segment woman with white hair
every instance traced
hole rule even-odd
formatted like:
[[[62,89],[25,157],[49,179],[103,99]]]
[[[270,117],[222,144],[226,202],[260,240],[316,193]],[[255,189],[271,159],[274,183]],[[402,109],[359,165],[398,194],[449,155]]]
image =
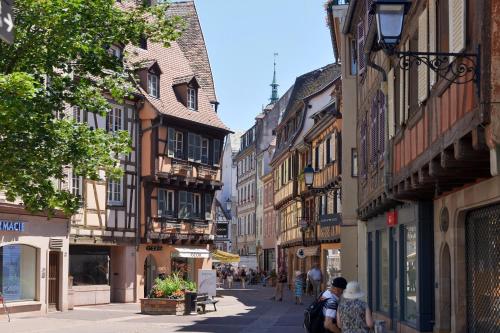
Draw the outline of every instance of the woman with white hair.
[[[366,302],[361,299],[365,295],[361,290],[359,283],[356,281],[352,281],[348,283],[346,288],[343,293],[343,296],[337,311],[337,326],[342,329],[342,333],[367,333],[374,325],[374,323],[371,312]]]

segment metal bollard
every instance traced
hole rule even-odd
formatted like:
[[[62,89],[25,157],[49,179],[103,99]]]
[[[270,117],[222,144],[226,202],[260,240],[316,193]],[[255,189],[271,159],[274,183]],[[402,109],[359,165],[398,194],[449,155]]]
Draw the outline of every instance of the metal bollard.
[[[383,320],[376,320],[375,322],[374,329],[375,333],[386,333],[386,322]]]

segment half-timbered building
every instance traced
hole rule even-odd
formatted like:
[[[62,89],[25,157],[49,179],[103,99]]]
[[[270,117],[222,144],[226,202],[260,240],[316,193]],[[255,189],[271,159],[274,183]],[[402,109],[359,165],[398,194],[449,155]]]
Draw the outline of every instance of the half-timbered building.
[[[498,97],[497,60],[499,49],[493,37],[498,31],[499,5],[494,1],[448,0],[409,1],[401,38],[394,52],[384,52],[376,37],[377,31],[374,16],[370,12],[372,1],[350,1],[343,32],[356,44],[343,65],[356,64],[359,171],[359,217],[367,223],[367,243],[368,301],[378,319],[385,321],[388,329],[398,332],[497,332],[499,311],[493,304],[498,297],[499,246],[500,186],[498,172],[498,122],[496,101]]]
[[[213,211],[214,192],[222,187],[220,171],[221,154],[225,136],[230,132],[216,114],[217,104],[209,61],[195,7],[193,2],[177,2],[169,7],[167,14],[178,15],[184,18],[187,26],[181,38],[166,48],[160,43],[148,41],[139,47],[130,47],[131,58],[138,68],[137,75],[145,98],[138,111],[140,122],[140,168],[141,172],[139,245],[137,259],[137,294],[141,297],[148,294],[156,278],[161,274],[169,274],[176,271],[186,278],[197,282],[198,269],[211,267],[209,256],[209,246],[214,242],[215,230]]]
[[[276,148],[272,159],[270,163],[273,170],[274,184],[274,209],[278,211],[279,229],[278,244],[279,242],[278,261],[281,265],[279,269],[286,269],[290,280],[292,279],[296,270],[307,272],[313,264],[320,264],[320,247],[317,241],[315,224],[316,220],[306,215],[306,202],[299,197],[299,179],[303,177],[303,169],[312,162],[307,145],[304,141],[304,134],[313,127],[314,121],[311,116],[325,107],[330,103],[335,81],[340,77],[340,66],[332,64],[305,74],[296,78],[295,83],[275,105],[280,111],[280,121],[276,129]],[[304,256],[297,256],[297,250],[305,248]],[[315,210],[312,198],[311,199],[311,212]]]

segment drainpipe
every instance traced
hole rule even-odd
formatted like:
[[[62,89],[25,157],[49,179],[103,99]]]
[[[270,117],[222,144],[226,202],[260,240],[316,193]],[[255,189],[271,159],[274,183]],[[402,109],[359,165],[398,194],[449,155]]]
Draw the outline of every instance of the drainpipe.
[[[136,116],[135,123],[136,121],[135,136],[136,141],[135,148],[136,183],[135,212],[135,225],[136,237],[135,241],[136,251],[136,277],[134,293],[135,295],[135,301],[137,301],[137,290],[138,286],[137,275],[137,258],[139,250],[140,242],[140,226],[141,208],[140,204],[141,174],[141,148],[142,135],[141,124],[138,111],[142,108],[144,103],[142,99],[136,102]]]
[[[389,183],[392,181],[391,164],[391,155],[389,152],[390,147],[388,134],[389,132],[389,118],[386,113],[385,120],[385,126],[386,130],[384,131],[385,137],[384,144],[385,142],[384,163],[384,189],[388,198],[392,197],[389,195],[390,189]],[[387,74],[385,70],[380,66],[373,62],[367,53],[365,53],[365,59],[368,66],[374,69],[382,74],[382,80],[381,89],[385,97],[384,104],[386,112],[388,112],[388,101],[387,94],[388,96],[387,78]]]

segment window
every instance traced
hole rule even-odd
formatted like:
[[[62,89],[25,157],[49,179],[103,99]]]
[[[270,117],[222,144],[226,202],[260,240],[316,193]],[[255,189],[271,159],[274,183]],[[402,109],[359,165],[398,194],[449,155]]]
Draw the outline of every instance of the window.
[[[107,117],[107,130],[110,132],[115,132],[123,129],[123,110],[119,107],[112,107],[110,111],[108,112]]]
[[[73,106],[72,110],[73,112],[73,120],[76,122],[81,122],[82,120],[81,113],[81,109],[77,106]]]
[[[108,181],[107,195],[108,193],[108,204],[111,205],[122,205],[122,185],[123,179],[116,180],[110,179]]]
[[[184,154],[183,153],[183,132],[178,131],[172,128],[168,128],[168,156],[171,157],[179,158],[183,158]]]
[[[357,177],[358,175],[358,156],[356,148],[352,148],[351,151],[351,176],[353,177]]]
[[[319,161],[320,157],[319,146],[317,146],[314,148],[315,156],[314,163],[314,167],[315,171],[318,171],[319,169]]]
[[[179,205],[178,218],[182,219],[186,219],[191,218],[193,211],[193,193],[188,192],[184,191],[179,191]]]
[[[379,292],[379,296],[377,302],[377,310],[381,311],[385,313],[389,313],[390,305],[390,291],[389,287],[390,281],[389,271],[390,267],[389,246],[389,229],[379,230],[378,233],[377,251],[378,255],[378,267],[377,288]]]
[[[110,269],[110,251],[108,247],[96,246],[98,247],[84,246],[70,246],[69,273],[73,278],[73,284],[77,286],[82,285],[109,285]]]
[[[405,273],[404,278],[404,286],[403,290],[404,298],[404,320],[410,322],[416,323],[417,317],[417,245],[416,241],[417,231],[415,225],[403,225],[404,235],[404,256],[403,260]]]
[[[37,252],[36,248],[30,246],[18,244],[6,245],[0,248],[0,291],[7,302],[11,301],[34,300],[36,296],[37,274]]]
[[[209,162],[208,158],[209,154],[209,140],[205,138],[202,138],[201,157],[201,163],[208,164]]]
[[[320,198],[321,202],[320,203],[320,215],[326,215],[328,212],[328,200],[327,202],[328,197],[326,195],[322,195]]]
[[[207,193],[207,194],[204,195],[205,201],[205,220],[211,220],[212,218],[212,204],[213,200],[212,195]]]
[[[331,152],[331,138],[329,137],[326,141],[326,162],[327,164],[331,162],[332,161]]]
[[[356,40],[350,40],[350,74],[352,75],[356,75],[357,73],[357,44]]]
[[[114,45],[113,45],[109,47],[108,51],[110,55],[112,55],[118,59],[122,58],[121,57],[121,50],[118,46]]]
[[[191,110],[197,110],[197,90],[194,88],[188,87],[188,91],[187,89],[188,94],[187,103],[187,107]]]
[[[82,197],[82,192],[83,194],[82,187],[82,178],[83,177],[72,174],[71,179],[71,192],[73,195]]]
[[[193,161],[200,162],[201,160],[201,138],[199,135],[192,133],[188,133],[188,159]]]
[[[194,194],[193,195],[194,202],[194,206],[193,213],[194,217],[200,218],[201,216],[201,194],[196,193]]]
[[[174,200],[175,192],[172,190],[159,189],[158,192],[158,216],[160,217],[169,216],[173,216],[174,214],[175,201]]]
[[[214,165],[220,165],[220,157],[221,145],[221,141],[218,139],[214,139],[213,141],[214,147],[213,151]]]
[[[154,97],[159,98],[159,80],[158,76],[152,73],[148,73],[147,77],[148,83],[148,94]]]

